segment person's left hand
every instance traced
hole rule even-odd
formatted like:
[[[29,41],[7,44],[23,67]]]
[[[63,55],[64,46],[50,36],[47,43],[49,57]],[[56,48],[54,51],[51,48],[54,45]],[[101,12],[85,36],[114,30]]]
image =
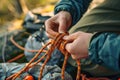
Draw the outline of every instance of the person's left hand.
[[[93,34],[89,33],[87,33],[79,31],[79,32],[74,33],[67,36],[63,37],[64,40],[70,41],[70,43],[67,43],[65,48],[66,48],[67,51],[71,54],[72,58],[76,60],[79,59],[88,57],[88,49],[90,40]]]

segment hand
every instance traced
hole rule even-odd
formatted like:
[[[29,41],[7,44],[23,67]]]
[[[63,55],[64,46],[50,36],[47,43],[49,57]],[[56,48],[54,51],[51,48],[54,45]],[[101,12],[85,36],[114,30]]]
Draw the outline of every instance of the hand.
[[[88,49],[90,40],[93,34],[89,33],[87,33],[79,31],[79,32],[74,33],[67,36],[64,36],[63,39],[66,40],[70,41],[70,43],[67,43],[65,49],[66,47],[66,49],[71,55],[73,59],[77,60],[78,59],[87,58],[88,56]]]
[[[71,24],[72,20],[70,13],[65,11],[62,11],[60,12],[54,16],[47,20],[46,20],[45,24],[46,28],[47,36],[51,38],[54,38],[59,31],[59,33],[63,33],[67,32],[67,31]]]

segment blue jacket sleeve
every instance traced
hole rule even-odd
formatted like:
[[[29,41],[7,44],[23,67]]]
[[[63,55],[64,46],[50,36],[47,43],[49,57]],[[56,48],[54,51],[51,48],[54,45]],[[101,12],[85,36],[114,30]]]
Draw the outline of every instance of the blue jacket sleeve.
[[[89,3],[93,0],[60,0],[60,1],[56,6],[54,12],[55,14],[59,12],[60,11],[66,11],[70,12],[70,13],[72,17],[72,21],[73,19],[72,24],[72,25],[76,24],[82,16],[87,9],[89,5]]]
[[[110,32],[106,32],[104,33],[98,33],[93,36],[90,43],[89,48],[89,56],[92,61],[98,64],[100,64],[114,70],[118,71],[119,70],[120,72],[120,34]]]

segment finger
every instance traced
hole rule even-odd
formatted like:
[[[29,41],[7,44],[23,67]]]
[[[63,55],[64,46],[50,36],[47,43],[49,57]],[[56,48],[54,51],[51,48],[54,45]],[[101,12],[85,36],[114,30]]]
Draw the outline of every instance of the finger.
[[[68,43],[67,45],[66,43],[66,49],[71,55],[71,56],[74,60],[78,59],[78,58],[74,52],[74,48],[72,47],[72,43]]]
[[[78,32],[71,34],[63,37],[64,40],[71,41],[75,40],[81,33],[82,32]]]
[[[67,26],[65,21],[64,20],[60,20],[59,25],[59,33],[63,33],[67,32]]]
[[[74,44],[71,43],[67,43],[65,47],[65,48],[70,54],[74,54],[74,49],[72,45]]]
[[[50,38],[54,38],[56,36],[57,32],[54,27],[57,26],[56,23],[50,20],[48,20],[45,22],[46,32],[47,36]]]

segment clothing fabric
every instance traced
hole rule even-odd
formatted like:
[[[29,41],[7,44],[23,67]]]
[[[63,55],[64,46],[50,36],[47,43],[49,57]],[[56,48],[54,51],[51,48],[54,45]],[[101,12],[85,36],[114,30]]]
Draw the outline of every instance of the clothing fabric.
[[[11,75],[17,72],[23,68],[26,64],[27,63],[20,63],[22,64],[14,63],[1,63],[0,66],[0,80],[6,80],[4,79]],[[43,76],[41,80],[61,80],[61,68],[56,65],[51,65],[53,66],[47,65],[46,65],[43,72]],[[38,64],[34,67],[28,70],[28,71],[21,74],[20,77],[19,77],[15,80],[22,80],[26,77],[24,76],[31,75],[32,75],[34,79],[34,80],[38,80],[39,72],[40,72],[40,68],[42,64],[40,63]],[[73,80],[71,76],[66,72],[65,73],[65,80]]]
[[[78,23],[78,24],[75,25],[72,30],[74,32],[81,30],[81,31],[90,32],[94,32],[109,31],[118,31],[119,33],[120,29],[120,23],[119,25],[120,21],[120,14],[119,16],[120,12],[120,6],[119,8],[120,4],[119,6],[120,1],[119,0],[113,1],[115,0],[104,0],[104,2],[103,2],[96,7],[91,10],[87,13],[85,13],[83,17],[82,17]]]
[[[92,0],[60,0],[60,2],[56,5],[54,13],[57,14],[58,12],[64,10],[62,11],[66,11],[70,12],[70,13],[72,17],[73,22],[72,23],[72,27],[75,23],[76,24],[86,11],[89,5]]]
[[[91,41],[89,49],[89,55],[91,60],[96,63],[107,67],[116,71],[120,72],[120,48],[119,50],[120,44],[120,35],[119,33],[105,32],[103,33],[98,33],[94,35]]]
[[[81,30],[81,31],[90,32],[106,31],[120,31],[120,26],[119,28],[120,24],[119,25],[120,21],[120,10],[119,6],[120,1],[119,0],[113,1],[115,0],[105,0],[95,8],[89,11],[91,12],[84,14],[86,11],[89,5],[92,0],[62,0],[59,2],[60,3],[56,5],[55,10],[55,14],[59,13],[58,12],[63,10],[66,11],[70,12],[70,13],[72,17],[72,30],[74,32]],[[77,25],[73,26],[75,24]]]
[[[119,35],[117,34],[120,30],[120,13],[120,9],[119,5],[120,1],[119,0],[113,1],[115,0],[106,0],[102,3],[100,4],[95,8],[89,11],[89,13],[85,13],[87,7],[91,1],[92,0],[61,0],[61,1],[55,8],[55,14],[59,13],[58,12],[63,10],[66,11],[70,12],[73,19],[72,25],[73,25],[71,29],[70,28],[71,33],[79,31],[82,31],[91,33],[95,33],[104,32],[99,35],[95,37],[92,38],[89,48],[90,59],[86,62],[88,62],[92,60],[95,64],[99,64],[100,65],[105,66],[111,69],[120,71],[119,68],[120,70],[119,61],[120,63],[119,57],[120,59],[120,54],[119,49],[118,49],[120,44],[119,41]],[[73,62],[71,58],[69,61],[72,65],[75,65],[74,60]],[[113,33],[108,33],[111,32]],[[75,25],[73,24],[77,24]],[[108,63],[109,62],[111,63]]]

